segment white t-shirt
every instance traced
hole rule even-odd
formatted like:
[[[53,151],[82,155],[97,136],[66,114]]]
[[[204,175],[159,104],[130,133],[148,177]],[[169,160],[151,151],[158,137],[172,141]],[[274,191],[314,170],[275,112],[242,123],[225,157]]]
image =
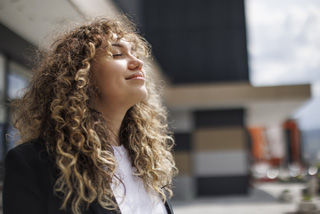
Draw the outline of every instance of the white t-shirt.
[[[115,174],[122,180],[123,184],[121,184],[118,179],[114,178],[111,187],[122,214],[167,214],[164,204],[160,198],[156,191],[152,190],[147,191],[145,187],[142,179],[132,174],[135,169],[132,165],[127,152],[123,145],[121,146],[114,146],[114,154],[119,163],[119,165],[116,170]],[[123,186],[125,184],[125,190]]]

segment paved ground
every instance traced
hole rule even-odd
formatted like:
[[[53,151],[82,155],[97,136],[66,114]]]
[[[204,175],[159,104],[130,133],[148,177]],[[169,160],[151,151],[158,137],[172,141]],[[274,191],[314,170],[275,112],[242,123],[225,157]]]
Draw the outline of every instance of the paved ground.
[[[231,196],[207,198],[203,198],[192,201],[183,202],[181,201],[172,201],[173,208],[175,214],[285,214],[294,213],[297,209],[297,204],[301,199],[301,189],[305,188],[304,184],[294,184],[272,183],[266,183],[262,184],[257,184],[250,190],[250,194],[247,196]],[[286,189],[290,190],[293,194],[293,201],[290,203],[286,203],[280,202],[279,197],[281,192]],[[320,200],[318,200],[319,204],[320,206]]]

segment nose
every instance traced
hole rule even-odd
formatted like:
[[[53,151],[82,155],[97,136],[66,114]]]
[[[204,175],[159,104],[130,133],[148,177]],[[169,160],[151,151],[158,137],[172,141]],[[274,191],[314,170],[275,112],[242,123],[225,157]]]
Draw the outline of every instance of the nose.
[[[135,70],[133,71],[140,70],[141,70],[143,66],[144,62],[143,64],[143,61],[134,56],[132,56],[128,66],[130,70]]]

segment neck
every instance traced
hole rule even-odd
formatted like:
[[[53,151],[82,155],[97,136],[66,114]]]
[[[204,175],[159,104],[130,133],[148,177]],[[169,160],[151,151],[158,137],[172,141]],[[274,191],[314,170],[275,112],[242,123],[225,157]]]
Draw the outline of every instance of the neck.
[[[110,141],[111,145],[116,146],[120,146],[121,144],[119,140],[119,135],[122,122],[126,113],[128,109],[122,108],[124,109],[119,108],[115,108],[105,107],[103,108],[96,108],[102,115],[107,124],[108,130],[109,128],[109,133]]]

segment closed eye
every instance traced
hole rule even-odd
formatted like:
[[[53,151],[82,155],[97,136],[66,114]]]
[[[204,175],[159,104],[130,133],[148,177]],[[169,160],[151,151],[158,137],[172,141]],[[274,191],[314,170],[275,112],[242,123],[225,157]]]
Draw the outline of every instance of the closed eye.
[[[113,57],[121,57],[123,55],[121,54],[113,54]]]

